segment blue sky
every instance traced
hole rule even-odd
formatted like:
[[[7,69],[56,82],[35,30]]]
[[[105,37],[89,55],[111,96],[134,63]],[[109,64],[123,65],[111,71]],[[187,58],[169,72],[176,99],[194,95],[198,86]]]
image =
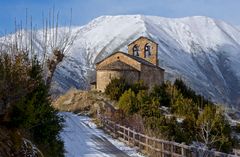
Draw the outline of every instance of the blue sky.
[[[42,23],[42,13],[47,15],[49,11],[54,5],[56,10],[60,11],[60,22],[62,26],[69,22],[70,12],[72,7],[73,19],[73,25],[83,25],[87,23],[94,18],[104,15],[115,15],[134,14],[153,15],[167,17],[178,17],[193,16],[198,15],[207,16],[215,18],[224,20],[229,23],[236,25],[240,25],[240,0],[0,0],[0,32],[10,32],[14,30],[14,21],[15,17],[18,21],[22,20],[25,21],[25,11],[28,7],[28,16],[32,15],[33,19],[33,23],[40,27],[41,27]]]

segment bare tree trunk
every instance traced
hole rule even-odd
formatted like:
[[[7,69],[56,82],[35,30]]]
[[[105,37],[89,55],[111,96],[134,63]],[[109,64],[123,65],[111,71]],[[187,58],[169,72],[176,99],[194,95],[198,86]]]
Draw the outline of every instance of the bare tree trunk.
[[[53,52],[54,55],[52,59],[48,59],[47,62],[48,72],[46,82],[46,84],[49,88],[51,85],[51,84],[53,76],[58,64],[61,62],[62,62],[63,59],[65,55],[59,50],[55,49]]]

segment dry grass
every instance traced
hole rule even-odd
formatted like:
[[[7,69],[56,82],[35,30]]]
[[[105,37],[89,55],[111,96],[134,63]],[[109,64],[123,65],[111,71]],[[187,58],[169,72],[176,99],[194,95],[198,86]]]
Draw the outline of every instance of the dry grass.
[[[73,89],[71,89],[65,94],[61,96],[53,102],[53,106],[60,111],[66,111],[78,113],[85,112],[86,114],[86,112],[91,115],[95,115],[98,112],[105,112],[110,110],[115,110],[114,108],[115,102],[111,101],[104,93],[93,91],[85,91]]]

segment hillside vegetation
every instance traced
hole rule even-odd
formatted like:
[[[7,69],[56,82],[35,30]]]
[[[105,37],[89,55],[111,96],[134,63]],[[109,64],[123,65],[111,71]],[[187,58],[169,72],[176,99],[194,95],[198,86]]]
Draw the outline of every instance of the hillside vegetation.
[[[119,109],[108,117],[117,122],[128,126],[136,130],[155,137],[172,141],[181,142],[188,144],[200,145],[205,148],[212,149],[229,153],[235,148],[239,147],[237,139],[232,135],[236,130],[233,129],[225,117],[223,108],[219,105],[215,105],[210,101],[206,99],[202,96],[195,93],[193,90],[186,86],[182,80],[177,79],[174,83],[166,82],[159,86],[155,86],[154,88],[149,90],[145,87],[143,82],[139,82],[132,85],[127,84],[123,79],[113,79],[111,83],[106,88],[106,94],[112,99],[116,100]]]

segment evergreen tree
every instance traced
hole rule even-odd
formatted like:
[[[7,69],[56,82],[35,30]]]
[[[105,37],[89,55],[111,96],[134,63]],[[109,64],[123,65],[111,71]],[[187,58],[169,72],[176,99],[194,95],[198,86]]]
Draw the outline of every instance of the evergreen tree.
[[[151,98],[157,100],[161,106],[165,106],[169,107],[170,105],[170,103],[171,97],[167,90],[167,89],[169,85],[168,83],[163,83],[163,84],[158,86],[154,86],[154,87],[151,92],[150,95]]]
[[[189,116],[185,117],[185,118],[181,124],[181,131],[182,141],[180,142],[184,142],[188,144],[192,143],[192,141],[196,140],[197,129],[196,128],[196,121],[195,117],[191,116]]]
[[[180,91],[184,98],[188,98],[192,99],[192,100],[196,105],[202,109],[203,109],[206,104],[209,105],[215,105],[210,101],[205,99],[203,96],[196,94],[196,92],[189,87],[180,79],[176,79],[174,83],[174,85],[177,89],[178,90]]]
[[[120,98],[118,104],[119,108],[121,109],[128,115],[135,113],[139,110],[138,105],[137,99],[135,94],[130,88],[129,90],[124,92]]]
[[[117,79],[118,78],[113,78],[115,79],[112,79],[110,83],[106,86],[105,93],[111,98],[109,99],[115,100],[119,100],[119,99],[124,92],[130,88],[130,87],[127,83],[123,78]]]
[[[192,99],[184,98],[181,93],[178,93],[175,97],[172,102],[172,109],[171,107],[172,112],[178,115],[179,116],[187,117],[188,116],[192,116],[196,118],[198,116],[198,112],[199,112],[198,108],[194,102],[193,103]]]
[[[49,94],[49,87],[46,85],[42,75],[42,66],[38,61],[36,57],[32,60],[24,53],[18,53],[14,55],[4,54],[0,57],[0,69],[2,73],[0,75],[0,91],[1,89],[0,104],[6,105],[7,112],[6,125],[12,129],[18,129],[22,132],[24,137],[33,141],[40,149],[45,154],[43,155],[51,157],[54,156],[59,157],[63,156],[64,151],[63,144],[59,137],[59,133],[62,128],[62,119],[57,115],[57,111],[52,107]]]

